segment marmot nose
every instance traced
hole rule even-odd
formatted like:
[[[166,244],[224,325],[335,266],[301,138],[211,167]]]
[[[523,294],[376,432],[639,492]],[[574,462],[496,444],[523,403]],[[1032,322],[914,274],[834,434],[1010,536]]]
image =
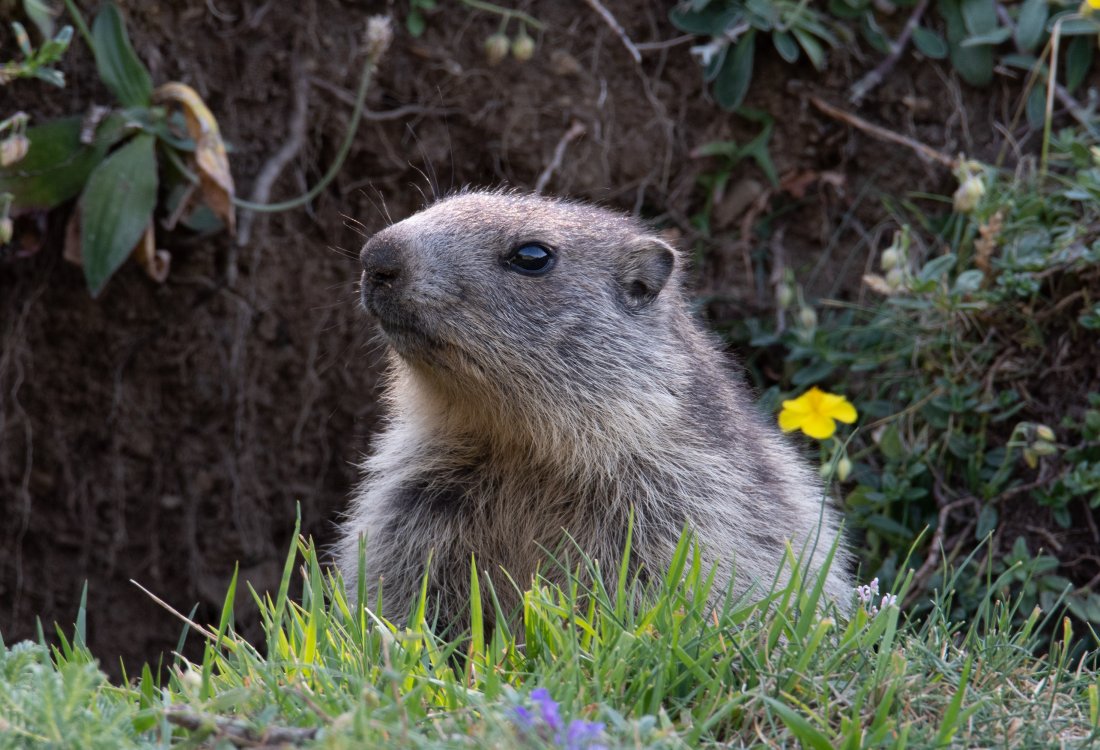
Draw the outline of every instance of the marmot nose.
[[[400,248],[394,243],[390,241],[378,241],[372,240],[365,245],[360,256],[361,263],[364,271],[364,280],[374,287],[389,287],[399,280],[403,271],[402,254]]]

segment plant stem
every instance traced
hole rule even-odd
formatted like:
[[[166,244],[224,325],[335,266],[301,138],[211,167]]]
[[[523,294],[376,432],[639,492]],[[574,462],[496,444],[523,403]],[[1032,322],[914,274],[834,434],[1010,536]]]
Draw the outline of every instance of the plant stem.
[[[66,8],[72,17],[74,23],[90,50],[95,54],[95,45],[90,31],[82,15],[73,0],[64,0]]]
[[[517,18],[534,28],[541,30],[545,28],[544,24],[532,16],[524,12],[516,10],[505,8],[485,0],[462,0],[463,4],[476,9],[498,14],[508,18]]]
[[[235,206],[252,211],[274,213],[299,207],[314,199],[335,177],[341,169],[353,143],[363,111],[366,97],[375,63],[375,58],[368,55],[362,71],[352,116],[343,141],[333,163],[321,180],[305,193],[293,199],[277,203],[261,204],[234,197],[233,202]]]

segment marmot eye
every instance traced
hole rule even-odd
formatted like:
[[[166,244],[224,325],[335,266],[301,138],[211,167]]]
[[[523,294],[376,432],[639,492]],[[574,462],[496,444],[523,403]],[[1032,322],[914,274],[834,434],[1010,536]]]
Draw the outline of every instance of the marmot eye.
[[[533,243],[528,243],[515,248],[504,260],[505,264],[512,270],[527,275],[540,275],[546,273],[553,267],[555,258],[549,249],[542,245]]]

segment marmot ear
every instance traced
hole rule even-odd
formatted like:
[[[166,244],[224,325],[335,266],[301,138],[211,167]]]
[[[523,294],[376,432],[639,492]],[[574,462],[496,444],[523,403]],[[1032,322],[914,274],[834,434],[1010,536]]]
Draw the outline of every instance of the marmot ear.
[[[662,240],[654,237],[646,237],[627,250],[620,276],[620,280],[627,305],[632,309],[639,310],[653,302],[667,283],[675,266],[676,255],[672,247]]]

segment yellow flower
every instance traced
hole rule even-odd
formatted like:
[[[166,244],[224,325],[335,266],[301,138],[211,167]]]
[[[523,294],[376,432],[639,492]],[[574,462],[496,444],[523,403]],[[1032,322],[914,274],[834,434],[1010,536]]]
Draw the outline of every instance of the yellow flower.
[[[799,429],[808,436],[820,440],[827,439],[835,433],[836,427],[835,422],[839,421],[849,424],[855,422],[858,416],[855,408],[843,396],[824,392],[815,386],[796,399],[783,401],[778,424],[785,433]]]

